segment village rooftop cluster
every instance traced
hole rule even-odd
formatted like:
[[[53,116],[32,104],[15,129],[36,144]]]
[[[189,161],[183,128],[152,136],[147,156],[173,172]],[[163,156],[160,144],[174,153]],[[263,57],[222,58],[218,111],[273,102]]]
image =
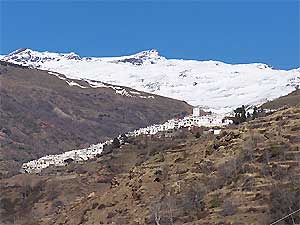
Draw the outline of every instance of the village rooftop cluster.
[[[201,126],[208,127],[217,127],[217,129],[210,130],[216,135],[220,133],[220,128],[229,124],[233,121],[224,118],[222,115],[216,114],[205,115],[201,115],[200,107],[195,107],[193,110],[193,114],[185,117],[181,119],[171,119],[166,122],[162,124],[156,124],[143,128],[141,128],[125,134],[128,137],[133,137],[141,135],[153,135],[157,133],[181,128],[186,127],[184,128],[201,127]],[[23,164],[21,168],[21,173],[37,173],[41,172],[45,168],[52,166],[64,166],[71,162],[77,162],[84,161],[95,158],[96,156],[101,154],[105,145],[110,145],[113,140],[109,140],[102,143],[95,144],[83,149],[73,150],[65,152],[61,154],[52,155],[48,155],[40,158],[36,160],[33,160]],[[122,135],[119,135],[119,140]]]

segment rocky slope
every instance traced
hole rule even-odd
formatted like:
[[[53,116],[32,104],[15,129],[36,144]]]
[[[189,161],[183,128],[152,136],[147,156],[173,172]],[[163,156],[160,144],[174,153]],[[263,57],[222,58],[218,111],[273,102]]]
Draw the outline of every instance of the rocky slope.
[[[0,107],[0,145],[0,176],[7,176],[18,171],[22,162],[41,157],[47,154],[55,154],[74,149],[80,148],[112,138],[122,133],[126,132],[155,123],[159,123],[171,118],[183,115],[191,112],[191,106],[184,102],[141,92],[125,87],[109,85],[94,81],[75,81],[59,74],[35,69],[31,69],[1,62],[0,67]]]
[[[272,69],[270,66],[261,63],[243,64],[239,64],[233,65],[215,61],[205,61],[185,60],[167,59],[162,56],[155,50],[145,51],[129,56],[98,58],[96,57],[81,57],[75,53],[61,54],[63,53],[40,52],[29,49],[21,49],[3,57],[3,60],[15,63],[49,70],[63,74],[70,78],[79,79],[91,79],[134,88],[138,90],[157,94],[185,101],[192,105],[200,105],[210,110],[221,113],[228,112],[242,105],[248,105],[260,104],[287,94],[293,91],[296,87],[300,85],[300,69],[294,69],[289,71]]]
[[[215,136],[202,129],[189,131],[183,130],[152,136],[142,136],[128,140],[126,145],[114,149],[96,160],[80,164],[71,164],[66,167],[46,169],[41,175],[20,175],[0,181],[1,199],[1,219],[6,223],[50,225],[55,224],[85,225],[100,224],[235,224],[268,224],[285,215],[300,208],[299,172],[300,164],[300,107],[288,107],[265,117],[261,117],[239,125],[233,125],[223,130],[219,135]],[[300,218],[297,214],[277,224],[300,223]]]

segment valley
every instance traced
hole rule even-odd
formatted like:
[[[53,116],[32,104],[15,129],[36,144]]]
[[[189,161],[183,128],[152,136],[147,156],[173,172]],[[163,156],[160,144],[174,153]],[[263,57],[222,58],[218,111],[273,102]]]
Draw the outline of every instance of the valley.
[[[44,71],[36,69],[32,69],[4,62],[0,63],[0,97],[1,101],[0,114],[0,140],[1,144],[0,153],[0,177],[6,177],[18,173],[22,163],[50,154],[56,154],[75,149],[86,148],[92,144],[106,141],[120,134],[128,132],[141,127],[163,122],[174,117],[178,117],[191,113],[193,107],[184,102],[151,94],[136,91],[132,89],[118,86],[107,87],[102,84],[96,87],[91,87],[87,81],[79,84],[85,88],[70,84],[73,80]],[[132,92],[136,93],[131,96],[123,94]]]

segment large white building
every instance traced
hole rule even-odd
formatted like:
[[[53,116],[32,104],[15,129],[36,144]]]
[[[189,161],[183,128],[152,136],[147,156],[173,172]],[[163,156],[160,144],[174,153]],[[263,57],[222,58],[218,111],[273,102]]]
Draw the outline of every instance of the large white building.
[[[200,116],[200,107],[198,106],[196,107],[194,107],[193,110],[193,116],[198,117]]]

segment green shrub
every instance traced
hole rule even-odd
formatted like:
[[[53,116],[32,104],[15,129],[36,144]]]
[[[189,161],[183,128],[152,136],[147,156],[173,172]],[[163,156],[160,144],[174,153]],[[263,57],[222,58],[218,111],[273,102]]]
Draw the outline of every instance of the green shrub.
[[[211,201],[210,202],[210,208],[216,208],[220,207],[222,202],[219,197],[220,196],[216,194],[216,195],[213,196]]]
[[[269,148],[271,155],[271,157],[276,157],[282,154],[283,153],[283,149],[281,145],[277,144],[271,144],[270,146],[270,150]]]

